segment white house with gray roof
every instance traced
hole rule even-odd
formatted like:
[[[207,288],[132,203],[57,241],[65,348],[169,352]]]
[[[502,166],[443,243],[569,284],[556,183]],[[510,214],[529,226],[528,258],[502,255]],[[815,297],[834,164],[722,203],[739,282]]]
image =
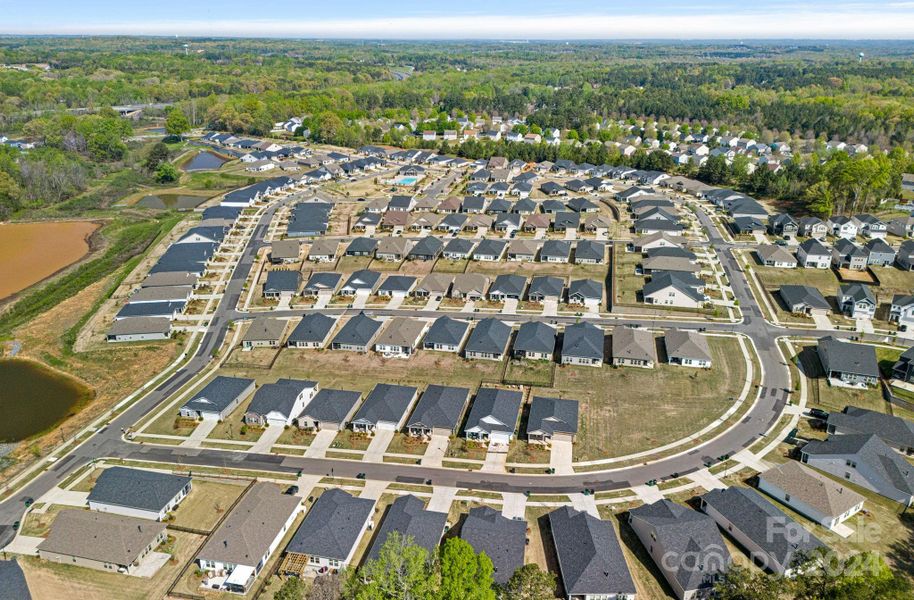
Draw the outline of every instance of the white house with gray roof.
[[[310,380],[280,379],[276,382],[262,385],[255,393],[244,415],[244,422],[259,426],[273,426],[284,427],[292,424],[293,420],[300,414],[318,391],[318,383]]]
[[[375,351],[387,358],[409,358],[413,353],[426,328],[426,321],[404,317],[394,317],[388,321],[387,325],[377,337],[375,343]]]
[[[597,367],[601,367],[604,359],[604,333],[602,329],[590,323],[582,322],[567,326],[564,331],[563,342],[561,352],[561,363],[565,365],[573,365]]]
[[[311,569],[317,571],[324,569],[341,569],[350,565],[361,538],[370,527],[375,501],[371,499],[356,497],[340,489],[334,488],[324,492],[316,501],[284,551],[293,558],[298,557]]]
[[[449,436],[456,432],[458,428],[470,395],[470,390],[467,388],[437,385],[433,384],[428,386],[422,395],[406,425],[407,433],[413,436],[427,436],[436,435]]]
[[[517,421],[523,395],[518,391],[484,387],[479,389],[471,407],[464,429],[464,435],[468,440],[487,441],[493,444],[507,445],[514,438]]]
[[[905,454],[914,454],[914,422],[900,417],[854,406],[845,406],[842,412],[831,412],[828,417],[826,426],[829,435],[877,434],[888,445]]]
[[[710,368],[712,363],[710,348],[706,337],[698,332],[686,330],[667,330],[664,339],[668,362],[674,365],[699,368]]]
[[[874,346],[848,342],[831,336],[827,336],[819,340],[817,351],[826,377],[831,385],[838,385],[846,387],[866,387],[876,385],[879,378],[879,369]]]
[[[302,291],[303,296],[316,296],[323,292],[333,294],[342,279],[342,274],[331,272],[315,272],[309,278]]]
[[[679,600],[696,600],[710,597],[714,586],[730,567],[732,558],[714,520],[705,514],[665,499],[637,507],[629,511],[629,524]]]
[[[553,440],[574,442],[578,429],[579,404],[577,400],[535,396],[531,402],[526,431],[528,441],[546,443]]]
[[[818,289],[812,286],[787,284],[780,287],[778,293],[785,306],[791,313],[811,315],[816,315],[827,316],[831,311],[831,306]]]
[[[432,350],[448,352],[459,352],[461,348],[469,330],[469,324],[465,321],[453,319],[451,317],[443,316],[436,319],[432,324],[425,336],[423,343],[423,348],[427,350]]]
[[[417,396],[417,388],[410,386],[393,385],[381,383],[374,387],[358,410],[350,423],[353,430],[360,432],[370,432],[376,429],[397,431],[401,429],[406,418]]]
[[[576,510],[569,506],[564,506],[548,514],[559,571],[566,597],[570,600],[633,600],[636,596],[636,589],[619,541],[611,523],[600,519],[586,512]]]
[[[331,343],[331,349],[338,350],[361,352],[368,352],[383,324],[379,321],[371,318],[362,312],[349,319],[334,337]]]
[[[631,366],[643,368],[653,368],[657,361],[656,343],[653,335],[649,330],[629,327],[616,327],[612,334],[612,363],[616,366]]]
[[[312,313],[304,316],[291,333],[286,342],[287,346],[291,348],[320,349],[324,347],[335,327],[336,319],[332,317],[319,313]]]
[[[247,350],[255,348],[278,348],[281,344],[288,321],[267,317],[256,317],[242,338],[242,348]]]
[[[551,326],[539,321],[527,321],[521,325],[515,338],[513,349],[513,356],[518,359],[539,360],[552,360],[555,348],[556,338],[556,330]]]
[[[87,501],[91,510],[159,521],[163,520],[169,512],[173,511],[192,489],[191,478],[159,472],[115,466],[103,470],[89,494]]]
[[[577,279],[570,282],[568,289],[568,303],[571,304],[583,305],[589,302],[603,303],[603,284],[597,280],[587,279]]]
[[[295,420],[297,426],[301,429],[318,431],[323,429],[330,430],[340,430],[345,428],[353,416],[357,405],[362,396],[361,392],[326,388],[321,388]]]
[[[255,390],[255,381],[251,379],[222,376],[217,376],[201,390],[193,395],[179,410],[179,416],[188,418],[218,421],[227,418],[240,403],[245,398]]]
[[[467,359],[502,360],[506,351],[511,333],[511,327],[503,322],[493,318],[486,318],[479,321],[472,331],[466,343],[464,353]]]
[[[862,510],[864,503],[864,497],[846,487],[795,461],[791,461],[763,472],[758,477],[758,489],[801,514],[833,531],[843,522]]]

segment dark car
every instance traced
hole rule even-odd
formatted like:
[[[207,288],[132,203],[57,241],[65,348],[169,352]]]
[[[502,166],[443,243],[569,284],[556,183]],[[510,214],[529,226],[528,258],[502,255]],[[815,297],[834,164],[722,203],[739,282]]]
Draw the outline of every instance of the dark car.
[[[829,412],[821,409],[815,408],[809,409],[809,415],[812,417],[823,420],[827,420],[829,416]]]
[[[295,495],[299,493],[299,486],[295,485],[291,485],[285,492],[285,494],[290,495]]]

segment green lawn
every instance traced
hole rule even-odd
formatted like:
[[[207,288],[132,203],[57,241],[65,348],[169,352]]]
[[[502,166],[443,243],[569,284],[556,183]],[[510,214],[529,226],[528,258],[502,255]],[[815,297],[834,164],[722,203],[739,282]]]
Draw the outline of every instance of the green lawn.
[[[847,404],[884,413],[887,409],[887,405],[878,386],[865,389],[848,388],[829,385],[823,375],[821,363],[816,352],[816,345],[797,346],[797,349],[804,373],[807,377],[809,395],[808,402],[811,407],[819,408],[829,411],[841,411]]]
[[[309,446],[316,435],[313,431],[300,429],[297,427],[292,426],[285,429],[278,439],[276,443],[284,445]]]
[[[254,396],[252,396],[244,401],[224,420],[217,425],[206,439],[211,440],[229,440],[255,442],[259,439],[264,430],[258,427],[252,427],[245,424],[242,419],[248,408]]]
[[[427,450],[428,443],[421,438],[418,438],[401,433],[397,433],[387,448],[386,453],[391,454],[412,454],[421,456]]]

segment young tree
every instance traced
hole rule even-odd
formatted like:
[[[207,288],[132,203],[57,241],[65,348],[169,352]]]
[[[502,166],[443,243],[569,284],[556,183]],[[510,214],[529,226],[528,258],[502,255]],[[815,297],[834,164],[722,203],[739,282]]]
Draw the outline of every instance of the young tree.
[[[156,171],[156,181],[160,183],[169,183],[178,181],[180,177],[180,173],[176,167],[170,163],[165,162],[165,163],[160,164]]]
[[[495,600],[495,593],[493,589],[494,581],[493,577],[494,569],[492,562],[484,553],[476,554],[469,543],[459,538],[449,538],[442,547],[440,559],[441,584],[438,599],[443,600]]]
[[[166,162],[169,158],[169,151],[167,145],[162,142],[156,142],[150,149],[144,161],[144,168],[149,172],[155,172],[161,163]]]
[[[343,596],[343,582],[340,576],[334,572],[329,574],[321,575],[315,578],[308,596],[308,600],[340,600]]]
[[[187,117],[180,109],[172,108],[167,114],[165,124],[165,130],[168,135],[175,136],[179,136],[191,130],[191,126]]]
[[[365,564],[349,582],[347,596],[357,600],[432,600],[437,597],[438,579],[434,562],[425,548],[416,545],[412,537],[404,537],[398,532],[392,532],[385,541],[376,557]]]
[[[555,582],[555,575],[551,573],[540,570],[539,566],[533,563],[529,563],[516,570],[505,587],[503,596],[504,600],[550,600],[554,598]]]
[[[719,600],[780,600],[787,597],[787,590],[783,579],[769,576],[762,572],[755,572],[743,567],[733,565],[719,582],[714,586],[714,596]]]
[[[278,591],[276,591],[273,596],[273,600],[304,600],[305,586],[304,582],[299,577],[288,577]]]

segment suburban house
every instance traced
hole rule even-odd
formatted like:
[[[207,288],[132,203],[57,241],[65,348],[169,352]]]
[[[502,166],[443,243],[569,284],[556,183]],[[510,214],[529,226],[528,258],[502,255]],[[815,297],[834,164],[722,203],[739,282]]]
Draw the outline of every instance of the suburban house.
[[[513,274],[502,274],[497,276],[488,291],[489,300],[496,302],[502,302],[508,299],[519,300],[523,298],[527,280],[525,276]]]
[[[288,264],[298,262],[300,258],[301,243],[296,240],[278,240],[271,243],[270,254],[270,262],[274,264]]]
[[[112,573],[135,574],[143,565],[145,558],[167,539],[165,524],[147,519],[102,512],[73,509],[59,511],[45,539],[37,545],[37,554],[39,558],[53,562],[89,568]]]
[[[245,412],[244,419],[245,423],[263,427],[268,426],[284,427],[292,424],[294,418],[298,416],[314,396],[319,388],[317,382],[306,380],[287,379],[283,378],[274,383],[264,384],[258,388]]]
[[[645,329],[626,327],[615,327],[612,334],[612,365],[617,366],[632,366],[644,368],[653,368],[657,361],[656,343],[653,335],[649,330]]]
[[[217,376],[201,390],[193,395],[179,410],[179,415],[185,418],[200,419],[217,421],[226,419],[243,399],[253,392],[255,388],[255,381],[251,379],[222,376]]]
[[[863,245],[864,251],[867,255],[867,266],[890,266],[895,262],[896,256],[896,251],[884,239],[876,237],[869,240]]]
[[[488,290],[489,280],[487,276],[477,273],[459,273],[454,276],[453,284],[450,293],[451,298],[475,301],[484,299]]]
[[[437,259],[441,253],[444,245],[440,238],[430,236],[426,236],[419,240],[408,253],[406,257],[409,260],[431,261]]]
[[[526,429],[527,439],[531,442],[549,443],[553,440],[574,443],[578,429],[579,404],[577,400],[534,396],[531,404]]]
[[[888,445],[905,454],[914,454],[914,423],[903,418],[853,406],[845,406],[842,412],[830,412],[827,421],[827,431],[831,435],[876,434]]]
[[[96,511],[146,519],[161,521],[187,496],[191,489],[191,478],[153,471],[114,466],[103,470],[99,476],[87,499],[89,508]]]
[[[376,430],[389,430],[396,431],[402,428],[403,422],[417,396],[417,388],[410,386],[393,385],[380,383],[376,385],[369,394],[351,421],[352,430],[366,433]]]
[[[889,318],[890,322],[897,323],[900,330],[905,331],[910,327],[914,325],[914,295],[906,295],[898,294],[893,297],[890,308]]]
[[[800,264],[805,268],[809,268],[828,269],[831,264],[831,254],[828,249],[822,243],[816,239],[810,238],[800,244],[797,251],[797,257]]]
[[[820,239],[824,239],[829,231],[829,226],[819,218],[815,217],[803,217],[799,219],[798,226],[798,234],[805,237]]]
[[[513,349],[513,356],[518,359],[541,360],[552,360],[555,348],[556,338],[556,330],[551,326],[539,321],[527,321],[520,326],[515,339]]]
[[[311,313],[303,316],[301,320],[295,327],[290,334],[286,343],[289,348],[321,349],[325,346],[336,324],[336,320],[332,317],[319,313]]]
[[[704,283],[693,275],[685,273],[665,271],[652,274],[651,279],[643,288],[642,295],[645,302],[649,304],[691,308],[700,308],[708,299],[703,293]]]
[[[506,351],[511,333],[511,327],[503,322],[494,318],[486,318],[479,321],[471,333],[465,347],[464,354],[466,358],[473,359],[502,360]]]
[[[603,299],[603,285],[599,281],[588,279],[580,279],[576,280],[572,280],[568,288],[568,304],[574,304],[583,305],[589,302],[602,303]]]
[[[859,229],[853,219],[842,215],[832,216],[827,222],[832,234],[836,237],[850,240],[856,237]]]
[[[494,262],[498,261],[504,253],[507,243],[500,239],[485,238],[476,247],[472,254],[473,259],[477,261]]]
[[[407,433],[413,436],[425,436],[438,435],[447,437],[455,433],[460,424],[460,421],[470,395],[470,390],[466,388],[436,385],[428,385],[406,425]]]
[[[381,549],[391,533],[396,532],[402,536],[410,538],[414,544],[426,550],[429,557],[436,556],[439,543],[444,532],[448,515],[444,512],[426,510],[425,501],[410,494],[399,497],[391,504],[368,551],[366,560],[372,560],[378,557]]]
[[[752,488],[730,487],[725,489],[715,489],[700,497],[701,510],[707,514],[743,548],[754,562],[770,572],[788,577],[803,565],[797,563],[825,545]]]
[[[339,289],[339,294],[345,296],[353,296],[359,293],[371,294],[375,289],[381,277],[379,272],[367,270],[360,270],[351,274],[343,286]]]
[[[339,430],[344,429],[350,420],[357,404],[361,397],[361,392],[335,389],[322,388],[306,406],[304,410],[296,417],[296,423],[299,428],[309,430]]]
[[[831,336],[827,336],[819,340],[817,352],[827,379],[831,385],[839,385],[847,387],[864,387],[877,385],[879,377],[879,371],[875,348],[869,345],[859,344],[844,341]]]
[[[585,321],[565,327],[564,331],[563,344],[561,351],[561,363],[567,365],[576,365],[600,367],[603,363],[604,357],[604,333],[602,329]]]
[[[867,251],[850,240],[845,238],[839,238],[835,243],[832,249],[832,262],[838,268],[859,271],[865,270],[867,266]]]
[[[302,292],[304,296],[317,296],[323,293],[333,295],[342,278],[341,274],[333,272],[313,272],[309,278]]]
[[[517,422],[522,400],[522,392],[495,388],[482,387],[478,389],[476,397],[471,407],[464,429],[464,435],[468,440],[481,441],[486,441],[492,444],[508,445],[514,437]]]
[[[790,284],[781,286],[778,293],[786,308],[792,313],[798,314],[827,316],[831,311],[831,306],[818,289],[812,286],[804,285],[796,285]]]
[[[583,511],[579,511],[569,506],[564,506],[549,513],[548,518],[558,564],[558,569],[565,595],[570,600],[623,600],[636,598],[636,588],[620,544],[612,524]]]
[[[909,507],[914,501],[914,467],[900,454],[877,435],[864,433],[830,436],[827,441],[811,441],[801,448],[801,462],[817,469],[846,480]]]
[[[550,300],[557,302],[562,299],[565,286],[565,280],[560,277],[543,275],[533,277],[527,293],[529,301],[541,303]]]
[[[453,238],[447,242],[443,249],[442,254],[443,257],[449,260],[465,260],[469,257],[475,245],[475,242],[471,240],[462,238]]]
[[[116,320],[108,330],[106,336],[106,342],[123,342],[152,341],[170,339],[172,327],[171,317],[134,317]]]
[[[658,233],[646,235],[635,239],[630,243],[629,251],[645,252],[653,248],[670,247],[680,247],[685,243],[685,239],[680,237],[671,235],[665,232],[658,232]]]
[[[786,268],[796,268],[798,263],[794,255],[778,245],[761,245],[756,248],[756,253],[761,264],[769,267]]]
[[[460,530],[460,537],[470,544],[476,553],[484,553],[491,559],[494,569],[493,577],[496,584],[505,585],[517,569],[523,567],[527,525],[526,521],[507,518],[493,508],[486,506],[471,508]]]
[[[403,317],[394,317],[389,320],[386,326],[375,341],[375,351],[387,357],[408,358],[412,355],[421,338],[426,326],[424,321]]]
[[[360,256],[365,257],[369,257],[373,255],[378,243],[377,239],[369,237],[359,237],[353,239],[346,248],[345,255],[356,257]]]
[[[412,292],[413,296],[421,298],[426,298],[431,297],[442,298],[447,295],[452,283],[454,279],[454,275],[442,273],[428,273],[421,281]]]
[[[865,285],[857,283],[852,283],[840,286],[836,295],[838,304],[843,314],[854,319],[866,318],[871,319],[874,317],[877,306],[877,302],[869,287]]]
[[[571,242],[563,240],[546,240],[543,244],[540,250],[539,261],[549,263],[568,263],[570,258],[572,246]]]
[[[696,600],[709,598],[715,585],[729,568],[732,558],[714,520],[707,515],[666,499],[662,499],[653,503],[640,506],[629,511],[629,524],[679,600]]]
[[[269,271],[265,280],[262,293],[264,298],[273,299],[278,299],[284,296],[293,296],[297,294],[302,282],[301,272],[297,271],[275,270],[277,271]]]
[[[308,251],[308,260],[321,263],[328,263],[334,261],[337,256],[337,251],[339,243],[337,240],[322,238],[314,241]]]
[[[599,241],[581,240],[577,242],[574,253],[574,264],[602,264],[605,260],[605,244]]]
[[[867,238],[876,239],[885,238],[887,234],[887,224],[883,221],[870,214],[857,214],[852,219],[857,226],[859,232]]]
[[[711,368],[712,360],[709,346],[705,336],[695,331],[673,329],[666,332],[664,339],[668,362],[675,365],[702,368]]]
[[[287,324],[287,321],[268,317],[256,317],[251,324],[242,338],[242,347],[247,350],[255,348],[276,348],[280,347]]]
[[[892,373],[892,378],[905,383],[914,383],[914,346],[903,352],[893,366]]]
[[[285,549],[287,569],[290,564],[300,565],[299,570],[293,574],[300,575],[308,568],[321,574],[331,569],[338,570],[350,565],[361,538],[370,527],[375,501],[371,499],[355,497],[337,487],[326,491],[316,500]]]
[[[914,270],[914,240],[905,240],[900,246],[896,255],[896,265],[901,269],[907,271]]]
[[[796,235],[799,229],[799,225],[793,217],[786,213],[779,213],[768,217],[768,227],[770,232],[774,235],[790,236]]]
[[[459,352],[465,338],[469,329],[469,324],[465,321],[456,320],[447,316],[443,316],[436,319],[432,324],[425,336],[423,343],[423,349],[451,352]]]
[[[508,247],[507,258],[510,261],[532,261],[536,258],[539,248],[539,244],[532,240],[520,239],[516,239],[511,241]]]
[[[382,325],[380,321],[372,319],[360,311],[359,314],[349,319],[332,340],[331,345],[331,350],[340,350],[360,352],[368,352]]]
[[[795,461],[791,461],[763,472],[758,477],[758,489],[799,513],[820,524],[830,530],[836,530],[838,526],[863,508],[864,497],[840,484]]]

